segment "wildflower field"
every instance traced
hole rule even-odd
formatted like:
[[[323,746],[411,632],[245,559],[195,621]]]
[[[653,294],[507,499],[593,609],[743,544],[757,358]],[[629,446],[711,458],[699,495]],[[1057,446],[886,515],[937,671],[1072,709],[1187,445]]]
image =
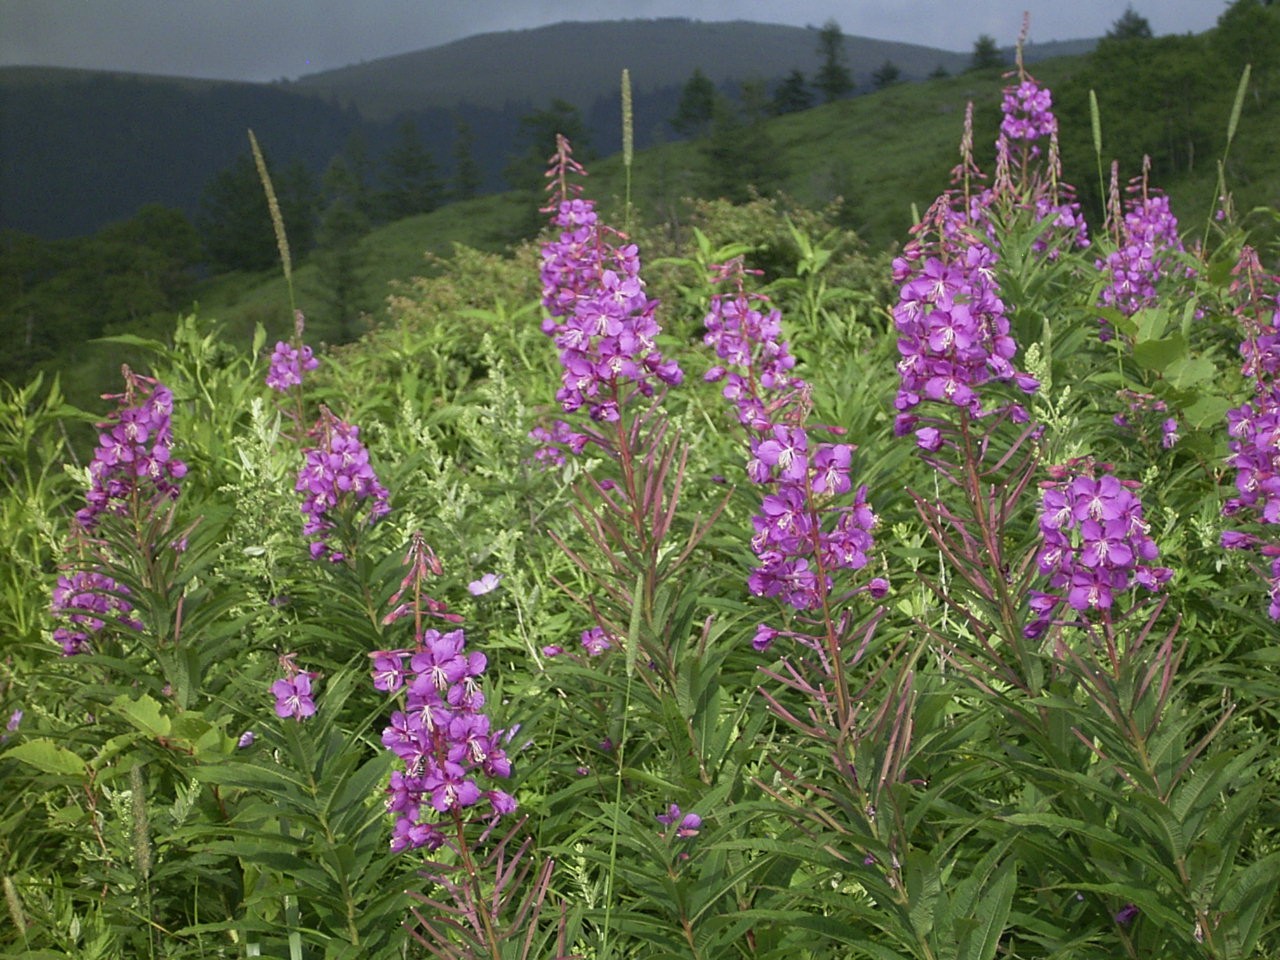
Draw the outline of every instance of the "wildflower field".
[[[1225,183],[1201,224],[1178,224],[1146,171],[1111,168],[1106,218],[1087,225],[1068,180],[1105,174],[1103,116],[1093,115],[1098,171],[1062,171],[1051,94],[1020,68],[1006,87],[994,169],[979,170],[967,121],[953,180],[893,256],[874,256],[820,213],[785,210],[775,201],[705,206],[695,229],[675,236],[631,223],[629,204],[595,197],[566,140],[550,160],[544,242],[502,258],[460,249],[441,274],[397,291],[387,321],[351,348],[312,352],[300,303],[290,341],[234,346],[197,317],[181,319],[170,343],[116,338],[151,357],[93,412],[69,409],[54,382],[5,389],[0,420],[0,704],[8,721],[0,751],[0,954],[17,958],[784,958],[1099,960],[1280,957],[1280,647],[1280,286],[1272,252],[1254,250]],[[1249,74],[1222,129],[1229,149]],[[286,230],[276,215],[285,277],[291,269]]]

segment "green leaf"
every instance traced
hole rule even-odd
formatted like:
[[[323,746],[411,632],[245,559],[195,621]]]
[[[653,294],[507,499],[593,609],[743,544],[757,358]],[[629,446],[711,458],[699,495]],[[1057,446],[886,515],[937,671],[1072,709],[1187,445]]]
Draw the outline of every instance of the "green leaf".
[[[1167,377],[1174,386],[1179,389],[1188,389],[1198,384],[1213,380],[1217,375],[1217,370],[1213,362],[1205,357],[1182,357],[1171,363],[1165,371]]]
[[[1218,425],[1224,422],[1227,413],[1234,405],[1228,398],[1216,395],[1201,395],[1182,411],[1190,426],[1197,428],[1203,428],[1209,425]]]
[[[1136,343],[1133,349],[1133,359],[1145,368],[1163,373],[1174,362],[1185,357],[1187,352],[1187,344],[1180,332],[1176,332],[1167,338]]]
[[[933,929],[935,908],[942,887],[937,865],[930,854],[923,851],[914,850],[908,853],[906,864],[906,884],[908,897],[910,902],[909,917],[913,929],[920,938],[927,938]]]
[[[958,954],[958,960],[992,960],[996,955],[1003,932],[1008,919],[1017,882],[1016,867],[1014,861],[1006,861],[997,872],[997,877],[978,898],[975,916],[977,926],[971,929],[962,940]]]
[[[167,346],[162,342],[137,336],[132,334],[120,334],[92,339],[90,342],[98,343],[112,343],[143,348],[154,351],[162,355],[167,352]]]
[[[79,756],[67,749],[59,746],[49,739],[41,738],[22,742],[6,752],[4,756],[11,757],[47,773],[80,776],[85,772],[86,764]]]
[[[126,695],[120,695],[112,701],[110,708],[137,728],[153,737],[168,737],[172,728],[170,718],[164,713],[160,703],[149,696],[145,694],[135,700]]]
[[[1168,326],[1169,316],[1167,310],[1160,308],[1142,308],[1133,315],[1133,321],[1136,325],[1136,341],[1140,343],[1161,339]]]

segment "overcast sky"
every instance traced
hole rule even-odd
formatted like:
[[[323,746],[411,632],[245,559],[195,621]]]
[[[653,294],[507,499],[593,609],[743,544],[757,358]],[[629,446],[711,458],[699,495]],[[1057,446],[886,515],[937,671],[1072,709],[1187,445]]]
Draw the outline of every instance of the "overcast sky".
[[[1008,45],[1016,39],[1024,10],[1031,12],[1031,42],[1102,36],[1129,4],[1128,0],[781,0],[0,0],[0,64],[68,66],[255,81],[289,78],[390,55],[423,49],[481,33],[528,28],[569,20],[597,20],[680,16],[707,21],[741,19],[804,26],[835,20],[846,33],[967,52],[983,32]],[[1198,32],[1212,27],[1227,0],[1131,0],[1135,9],[1149,20],[1156,34]]]

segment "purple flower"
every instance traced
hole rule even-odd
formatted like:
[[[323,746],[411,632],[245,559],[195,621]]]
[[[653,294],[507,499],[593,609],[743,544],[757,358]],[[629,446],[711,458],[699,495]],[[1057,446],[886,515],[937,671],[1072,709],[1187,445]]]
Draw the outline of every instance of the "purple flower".
[[[112,398],[120,401],[120,408],[98,427],[103,430],[89,466],[90,488],[86,495],[86,506],[77,512],[76,519],[85,530],[94,531],[100,516],[106,513],[123,513],[131,504],[141,503],[150,507],[164,500],[176,499],[179,493],[178,481],[186,474],[186,464],[172,456],[171,416],[173,407],[172,393],[156,380],[138,375],[125,366],[126,392]]]
[[[739,423],[756,430],[768,429],[769,409],[798,394],[805,386],[804,381],[790,373],[796,362],[786,341],[781,340],[781,314],[777,309],[764,310],[768,303],[767,297],[745,290],[746,268],[741,256],[713,268],[713,283],[732,283],[732,292],[713,294],[709,311],[704,319],[704,342],[713,348],[725,365],[712,367],[703,378],[709,381],[725,381],[722,395],[736,405]]]
[[[752,642],[753,649],[759,652],[764,652],[770,647],[778,635],[779,631],[764,624],[759,624]]]
[[[88,649],[92,640],[110,624],[134,631],[141,631],[144,625],[128,615],[134,610],[128,599],[130,592],[126,586],[93,569],[79,569],[68,575],[60,576],[52,593],[51,611],[60,624],[54,631],[53,638],[60,644],[64,656],[76,655]]]
[[[423,847],[430,851],[438,849],[444,842],[444,836],[435,824],[417,821],[412,816],[400,816],[396,821],[390,845],[391,852],[396,852]]]
[[[1061,602],[1081,614],[1111,609],[1116,595],[1139,585],[1155,592],[1172,576],[1170,569],[1150,565],[1159,555],[1143,515],[1141,502],[1128,485],[1107,472],[1095,477],[1089,464],[1084,472],[1054,471],[1060,479],[1044,484],[1039,521],[1042,544],[1035,559],[1040,573],[1048,577],[1050,591],[1030,591],[1029,604],[1033,616],[1023,633],[1031,639],[1043,634]]]
[[[247,730],[242,733],[238,739],[237,744],[237,749],[245,749],[252,745],[256,739],[256,733],[252,730]]]
[[[542,302],[547,314],[541,329],[556,342],[562,369],[562,386],[556,396],[563,410],[570,413],[585,406],[592,421],[612,422],[619,418],[619,406],[635,393],[652,397],[657,384],[678,385],[684,377],[676,362],[665,360],[655,342],[662,331],[655,318],[658,302],[646,295],[637,246],[599,221],[592,201],[569,197],[569,189],[562,185],[562,198],[548,209],[560,235],[542,247]],[[581,167],[571,161],[569,143],[562,138],[549,175],[563,184],[566,171],[581,172]]]
[[[280,340],[275,346],[270,362],[269,370],[265,379],[266,385],[280,392],[286,392],[291,388],[302,383],[303,373],[316,369],[320,362],[314,357],[310,347],[304,345],[298,348]]]
[[[388,492],[381,484],[370,463],[368,451],[359,440],[359,428],[339,419],[325,408],[314,431],[320,443],[304,451],[304,463],[298,474],[295,489],[304,496],[301,508],[305,518],[303,536],[313,537],[310,547],[311,556],[316,559],[327,555],[332,562],[341,562],[346,556],[328,545],[328,537],[337,525],[335,516],[342,511],[352,512],[366,501],[371,501],[366,522],[372,523],[389,512]]]
[[[665,813],[656,815],[658,822],[666,826],[675,826],[675,836],[680,839],[690,839],[697,836],[700,832],[702,824],[702,818],[696,813],[683,814],[680,807],[672,802]]]
[[[700,816],[694,813],[688,813],[682,818],[676,830],[676,834],[678,838],[685,839],[696,837],[700,832],[702,824],[702,820]]]
[[[597,626],[587,630],[583,631],[581,635],[581,644],[588,654],[593,657],[599,656],[612,647],[611,638],[601,627]]]
[[[1002,106],[1003,119],[1001,126],[1001,135],[1010,140],[1032,141],[1057,134],[1058,126],[1052,110],[1052,99],[1050,90],[1041,87],[1031,78],[1025,76],[1016,87],[1005,88]]]
[[[12,712],[6,724],[6,732],[13,733],[18,730],[24,716],[24,711],[20,708],[16,708]]]
[[[1121,926],[1126,926],[1133,922],[1140,914],[1139,908],[1134,903],[1128,903],[1118,912],[1114,915],[1114,921]]]
[[[275,712],[281,718],[293,717],[302,720],[315,714],[316,706],[312,696],[312,674],[305,672],[299,672],[291,676],[279,679],[272,684],[271,691],[276,699]]]
[[[373,661],[372,677],[375,689],[386,692],[395,692],[403,686],[406,673],[404,661],[406,651],[376,651],[370,654]]]
[[[394,852],[425,847],[431,851],[443,843],[442,825],[431,818],[436,815],[453,815],[487,800],[494,818],[514,812],[516,800],[502,790],[482,790],[477,777],[508,778],[513,770],[504,748],[513,732],[495,731],[483,710],[486,700],[479,684],[488,662],[483,652],[467,650],[464,630],[424,630],[417,640],[413,650],[378,651],[372,654],[374,687],[393,693],[403,691],[404,708],[393,711],[382,733],[382,744],[396,755],[402,766],[393,772],[388,788],[387,810],[398,815],[390,847]],[[425,576],[428,560],[432,573],[441,573],[439,562],[418,538],[405,561]]]
[[[1184,249],[1178,234],[1177,221],[1170,208],[1168,198],[1161,194],[1148,193],[1143,183],[1141,196],[1127,202],[1118,248],[1096,262],[1096,267],[1110,278],[1110,284],[1101,291],[1099,303],[1117,309],[1127,317],[1156,302],[1158,282],[1173,272],[1176,254]],[[1111,334],[1109,326],[1103,321],[1103,338],[1108,339]]]
[[[491,572],[482,575],[479,579],[472,581],[468,584],[468,590],[472,596],[480,596],[491,592],[497,588],[503,578],[502,576]]]

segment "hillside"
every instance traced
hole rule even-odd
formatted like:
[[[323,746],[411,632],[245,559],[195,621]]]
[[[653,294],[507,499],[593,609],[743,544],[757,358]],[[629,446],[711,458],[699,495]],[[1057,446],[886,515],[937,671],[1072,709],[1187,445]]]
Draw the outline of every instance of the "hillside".
[[[956,163],[967,103],[977,104],[975,140],[979,163],[990,172],[1003,77],[993,73],[968,74],[901,86],[771,120],[753,135],[766,137],[783,173],[773,187],[803,205],[819,207],[840,198],[840,223],[856,231],[872,250],[904,243],[913,220],[948,183],[948,170]],[[387,284],[426,271],[422,251],[447,255],[455,242],[497,252],[534,222],[535,199],[515,191],[454,206],[377,229],[360,242],[371,288],[387,290]],[[1189,168],[1157,151],[1162,130],[1149,140],[1131,139],[1157,113],[1125,114],[1121,84],[1102,89],[1104,149],[1116,148],[1124,178],[1139,172],[1144,152],[1155,157],[1152,185],[1170,193],[1174,210],[1189,235],[1198,235],[1213,204],[1216,180],[1214,160],[1226,151],[1226,120],[1233,86],[1219,83],[1215,93],[1203,95],[1206,112],[1217,113],[1200,146],[1205,160]],[[688,202],[707,173],[704,143],[682,142],[659,145],[635,154],[631,195],[639,220],[673,228],[688,221]],[[1084,197],[1094,229],[1101,225],[1087,104],[1088,92],[1099,78],[1094,57],[1064,57],[1038,64],[1035,76],[1053,91],[1062,120],[1066,175]],[[1280,179],[1273,174],[1280,126],[1280,99],[1260,95],[1247,100],[1226,173],[1239,209],[1280,205]],[[201,313],[228,325],[234,336],[247,337],[256,321],[285,330],[287,293],[277,272],[209,287],[201,300]],[[608,217],[620,222],[625,180],[620,156],[615,153],[590,164],[588,189]],[[300,287],[315,300],[317,268],[305,264],[298,273]],[[1172,40],[1147,50],[1152,64],[1181,52]]]
[[[193,216],[208,180],[246,152],[245,129],[253,127],[273,160],[285,165],[297,161],[318,176],[355,133],[375,158],[391,147],[398,116],[412,116],[445,176],[452,172],[457,118],[468,120],[484,191],[504,190],[503,169],[519,146],[521,118],[559,98],[575,105],[602,154],[617,136],[619,75],[624,66],[632,72],[638,147],[667,140],[682,84],[698,68],[722,87],[755,78],[770,86],[795,69],[811,75],[818,64],[817,30],[744,22],[710,23],[682,20],[630,20],[599,23],[564,23],[534,30],[495,33],[306,77],[292,83],[252,84],[63,69],[0,68],[0,226],[49,239],[80,236],[134,215],[145,203],[161,203]],[[969,55],[848,35],[845,52],[860,94],[871,89],[870,73],[891,59],[907,81],[924,78],[940,67],[954,74],[965,67]],[[1094,41],[1030,46],[1027,59],[1087,49]]]

